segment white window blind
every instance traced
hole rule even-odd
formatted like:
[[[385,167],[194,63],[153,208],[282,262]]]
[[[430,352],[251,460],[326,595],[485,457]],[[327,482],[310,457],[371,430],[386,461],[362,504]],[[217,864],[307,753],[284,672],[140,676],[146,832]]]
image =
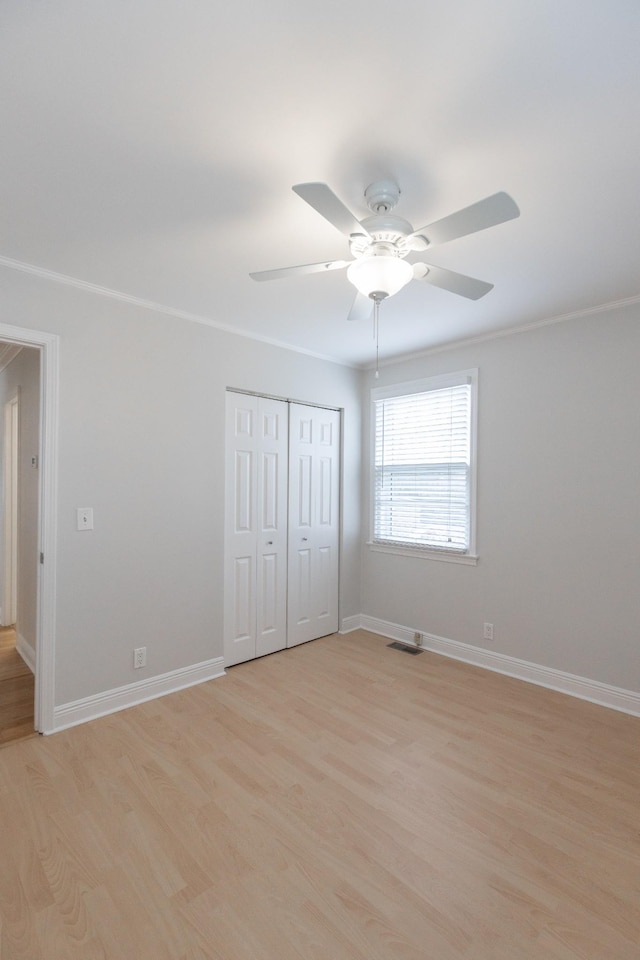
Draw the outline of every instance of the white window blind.
[[[374,401],[373,537],[375,543],[396,544],[417,548],[469,552],[471,536],[472,462],[472,385],[468,376],[461,382],[403,395],[385,397]]]

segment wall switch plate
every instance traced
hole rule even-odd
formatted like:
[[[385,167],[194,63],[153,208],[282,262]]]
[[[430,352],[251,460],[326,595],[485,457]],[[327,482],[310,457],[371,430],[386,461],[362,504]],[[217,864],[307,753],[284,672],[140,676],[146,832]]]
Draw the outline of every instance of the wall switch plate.
[[[77,531],[89,530],[93,530],[94,526],[93,515],[93,508],[77,508]]]

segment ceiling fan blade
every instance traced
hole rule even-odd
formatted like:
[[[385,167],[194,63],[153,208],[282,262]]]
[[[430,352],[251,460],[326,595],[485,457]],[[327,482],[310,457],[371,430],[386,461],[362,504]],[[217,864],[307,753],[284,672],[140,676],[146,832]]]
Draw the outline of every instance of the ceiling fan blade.
[[[313,182],[294,185],[292,190],[342,233],[348,237],[354,234],[369,236],[368,232],[342,202],[325,183]]]
[[[347,317],[347,321],[358,321],[367,320],[370,318],[373,306],[373,302],[367,297],[358,291],[356,294],[349,313]]]
[[[521,213],[514,200],[506,192],[499,192],[416,231],[412,236],[426,238],[429,244],[440,244],[473,233],[518,217]]]
[[[330,270],[342,269],[349,265],[352,261],[340,260],[333,260],[324,262],[301,265],[250,273],[249,276],[256,281],[261,281],[286,278],[292,276],[326,272]]]
[[[438,266],[416,263],[414,267],[414,278],[422,279],[440,288],[472,300],[478,300],[490,291],[494,285]]]

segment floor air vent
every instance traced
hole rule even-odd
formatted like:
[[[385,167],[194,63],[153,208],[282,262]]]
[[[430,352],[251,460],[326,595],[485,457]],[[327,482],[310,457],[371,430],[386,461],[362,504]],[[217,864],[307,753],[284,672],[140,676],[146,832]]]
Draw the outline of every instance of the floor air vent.
[[[406,645],[399,642],[395,641],[387,645],[389,648],[399,650],[408,653],[412,655],[417,655],[422,653],[424,651],[422,649],[417,647]]]

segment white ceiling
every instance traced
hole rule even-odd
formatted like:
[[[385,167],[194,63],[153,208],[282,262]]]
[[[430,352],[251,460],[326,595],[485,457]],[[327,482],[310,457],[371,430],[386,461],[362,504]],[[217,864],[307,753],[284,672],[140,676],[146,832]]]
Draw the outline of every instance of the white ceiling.
[[[499,190],[510,192],[521,208],[521,218],[429,251],[433,263],[495,283],[495,289],[476,303],[415,281],[381,307],[381,357],[398,355],[639,296],[640,4],[635,0],[598,3],[581,0],[323,0],[232,0],[2,0],[0,15],[0,262],[17,261],[353,365],[370,363],[374,353],[370,324],[345,322],[354,292],[343,271],[259,284],[248,278],[251,271],[348,256],[347,240],[289,189],[297,182],[326,181],[359,219],[368,215],[362,191],[374,179],[394,177],[403,191],[396,212],[419,227]]]

